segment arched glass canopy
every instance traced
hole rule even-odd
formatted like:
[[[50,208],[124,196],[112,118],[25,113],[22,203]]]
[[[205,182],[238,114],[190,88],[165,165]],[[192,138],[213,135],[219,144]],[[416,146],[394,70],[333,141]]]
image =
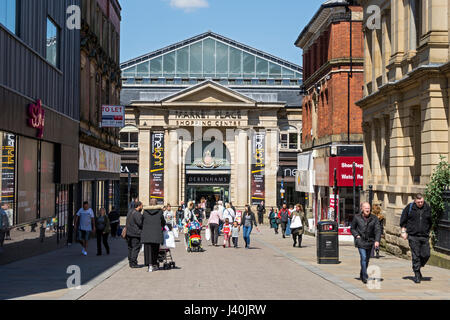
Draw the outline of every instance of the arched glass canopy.
[[[287,67],[265,58],[251,53],[218,40],[211,37],[208,37],[160,55],[126,68],[122,69],[122,77],[127,78],[215,78],[272,79],[279,79],[302,80],[302,71]]]

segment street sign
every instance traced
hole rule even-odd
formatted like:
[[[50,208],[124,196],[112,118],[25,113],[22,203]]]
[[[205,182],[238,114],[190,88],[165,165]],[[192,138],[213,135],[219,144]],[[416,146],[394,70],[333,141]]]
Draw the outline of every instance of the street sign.
[[[125,125],[125,107],[123,106],[109,106],[106,105],[102,106],[102,118],[101,127],[106,128],[123,128]]]

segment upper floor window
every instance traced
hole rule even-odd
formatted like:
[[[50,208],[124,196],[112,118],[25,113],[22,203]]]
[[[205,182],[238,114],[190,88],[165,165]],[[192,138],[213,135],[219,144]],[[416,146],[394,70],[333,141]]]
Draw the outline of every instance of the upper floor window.
[[[47,18],[47,28],[46,51],[46,57],[47,61],[56,67],[58,67],[59,61],[58,53],[59,37],[59,32],[58,28],[54,22],[49,18]]]
[[[16,33],[16,0],[0,0],[0,23],[2,24],[13,33]]]
[[[136,127],[132,126],[127,126],[121,130],[120,137],[120,147],[125,148],[138,148],[138,130]]]
[[[299,136],[297,128],[296,128],[292,126],[287,126],[289,127],[281,128],[280,137],[280,145],[281,149],[286,149],[297,150],[299,146]]]

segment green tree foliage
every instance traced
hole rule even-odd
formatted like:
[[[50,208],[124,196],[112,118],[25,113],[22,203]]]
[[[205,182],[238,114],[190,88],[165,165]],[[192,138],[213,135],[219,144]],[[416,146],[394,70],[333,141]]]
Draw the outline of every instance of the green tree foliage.
[[[433,244],[435,244],[436,238],[436,228],[439,221],[444,210],[444,203],[442,195],[443,191],[445,187],[450,185],[450,166],[449,162],[444,159],[446,158],[440,155],[440,162],[434,170],[431,179],[430,183],[426,187],[425,194],[425,198],[431,207],[432,213],[433,222],[432,231],[432,238]]]

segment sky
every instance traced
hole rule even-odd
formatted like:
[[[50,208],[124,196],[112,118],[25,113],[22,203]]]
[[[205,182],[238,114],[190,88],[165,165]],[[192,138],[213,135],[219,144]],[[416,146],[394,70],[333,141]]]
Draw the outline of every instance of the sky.
[[[121,63],[126,61],[200,34],[209,31],[213,32],[299,65],[302,65],[301,49],[294,45],[295,40],[317,11],[324,0],[120,0],[122,8],[121,43]]]

